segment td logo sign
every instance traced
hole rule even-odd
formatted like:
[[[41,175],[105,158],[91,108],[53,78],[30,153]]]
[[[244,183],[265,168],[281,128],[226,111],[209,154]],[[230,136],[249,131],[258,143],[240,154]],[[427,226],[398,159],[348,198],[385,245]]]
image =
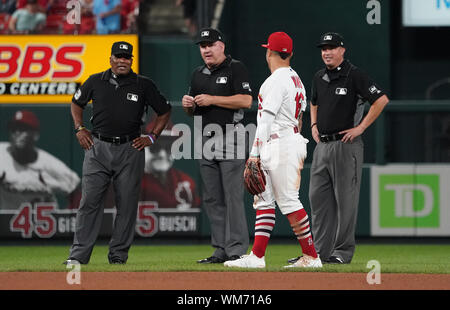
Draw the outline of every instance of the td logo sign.
[[[380,227],[439,227],[439,175],[387,175],[381,175],[379,179],[380,185]]]
[[[449,215],[449,209],[450,200],[445,198],[450,190],[449,181],[450,167],[441,168],[434,166],[405,166],[395,166],[371,167],[371,229],[372,235],[403,235],[407,236],[432,235],[443,235],[450,234]]]

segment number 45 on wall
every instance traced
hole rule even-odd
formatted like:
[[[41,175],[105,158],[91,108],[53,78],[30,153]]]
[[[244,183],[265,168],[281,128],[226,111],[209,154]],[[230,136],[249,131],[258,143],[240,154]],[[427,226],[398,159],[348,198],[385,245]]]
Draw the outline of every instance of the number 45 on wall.
[[[31,238],[33,231],[39,238],[50,238],[56,233],[56,220],[52,213],[56,208],[56,203],[34,203],[34,210],[31,203],[26,203],[22,204],[17,213],[10,219],[10,231],[15,232],[20,232],[23,238]]]

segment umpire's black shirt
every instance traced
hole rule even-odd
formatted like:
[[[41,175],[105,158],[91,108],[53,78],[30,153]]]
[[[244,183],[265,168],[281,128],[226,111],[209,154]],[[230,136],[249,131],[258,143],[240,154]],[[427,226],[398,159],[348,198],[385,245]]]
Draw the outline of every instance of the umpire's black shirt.
[[[140,134],[143,114],[147,107],[151,106],[158,115],[164,114],[170,110],[171,106],[164,96],[161,94],[151,79],[141,75],[138,75],[132,71],[127,76],[117,76],[109,69],[106,71],[91,75],[76,92],[71,101],[84,109],[87,103],[92,99],[93,109],[93,114],[91,120],[94,131],[107,136],[122,136]]]
[[[233,59],[228,55],[222,63],[215,67],[210,69],[205,65],[201,66],[194,70],[191,81],[189,95],[193,97],[200,94],[206,94],[216,96],[230,96],[238,94],[252,95],[251,91],[248,72],[245,66],[239,61]],[[200,107],[195,105],[194,115],[198,115],[202,116],[202,129],[210,123],[214,123],[224,127],[228,124],[233,124],[239,122],[243,117],[243,111],[239,110],[220,107],[213,105],[205,107]]]
[[[361,122],[363,116],[365,100],[372,104],[379,98],[385,94],[371,79],[368,75],[355,66],[351,64],[348,60],[344,60],[341,65],[331,71],[325,68],[317,72],[313,79],[312,86],[311,101],[312,105],[318,106],[317,111],[317,125],[319,133],[324,134],[334,134],[344,130],[352,128],[356,126]]]

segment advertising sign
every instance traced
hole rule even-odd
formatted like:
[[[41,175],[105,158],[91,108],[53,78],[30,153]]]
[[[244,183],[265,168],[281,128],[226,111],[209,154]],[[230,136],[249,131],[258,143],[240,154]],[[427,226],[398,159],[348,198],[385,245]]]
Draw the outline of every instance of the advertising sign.
[[[376,236],[443,236],[450,235],[450,165],[389,165],[385,166],[372,166],[371,171],[371,235]]]
[[[17,210],[4,210],[0,209],[0,238],[19,239],[39,239],[72,238],[75,231],[77,209],[58,209],[55,204],[49,203],[25,203]],[[165,236],[198,236],[200,232],[200,209],[194,208],[185,210],[171,209],[162,209],[158,208],[156,203],[152,202],[139,202],[135,232],[137,238],[145,238]],[[102,237],[110,237],[112,233],[115,217],[117,212],[115,208],[109,208],[104,210],[104,215],[102,218],[102,225],[99,234]]]
[[[450,26],[450,0],[403,0],[402,5],[402,18],[404,26],[422,27],[433,26]]]
[[[138,35],[106,35],[102,36],[80,35],[76,36],[58,35],[38,35],[34,36],[12,35],[10,36],[2,36],[0,40],[0,103],[70,103],[72,96],[80,85],[92,74],[104,71],[110,67],[109,62],[112,44],[117,41],[127,41],[135,47],[133,51],[134,55],[132,69],[138,73]]]

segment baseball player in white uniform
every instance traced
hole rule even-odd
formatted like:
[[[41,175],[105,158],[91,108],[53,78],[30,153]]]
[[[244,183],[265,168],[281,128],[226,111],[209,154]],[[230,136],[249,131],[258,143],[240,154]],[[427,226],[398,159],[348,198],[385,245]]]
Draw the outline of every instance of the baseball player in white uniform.
[[[76,189],[80,181],[78,175],[57,158],[45,151],[34,146],[39,137],[39,121],[33,112],[25,110],[16,112],[8,125],[10,133],[10,142],[0,142],[0,209],[18,210],[23,203],[52,202],[58,204],[54,193],[60,193],[68,195]]]
[[[275,201],[282,213],[287,217],[294,232],[301,246],[303,255],[297,262],[285,267],[302,267],[313,268],[322,267],[321,261],[315,250],[310,229],[308,216],[299,199],[301,172],[307,153],[306,145],[308,141],[300,134],[302,114],[306,107],[306,95],[304,87],[298,75],[290,66],[290,60],[292,56],[293,41],[285,32],[276,32],[269,35],[268,44],[261,45],[267,48],[266,58],[271,74],[262,85],[258,97],[258,109],[256,133],[249,160],[260,161],[266,177],[266,190],[259,196],[254,196],[254,207],[256,211],[255,232],[254,242],[251,253],[243,256],[239,260],[227,261],[223,264],[228,267],[255,268],[265,268],[265,253],[275,222]]]

